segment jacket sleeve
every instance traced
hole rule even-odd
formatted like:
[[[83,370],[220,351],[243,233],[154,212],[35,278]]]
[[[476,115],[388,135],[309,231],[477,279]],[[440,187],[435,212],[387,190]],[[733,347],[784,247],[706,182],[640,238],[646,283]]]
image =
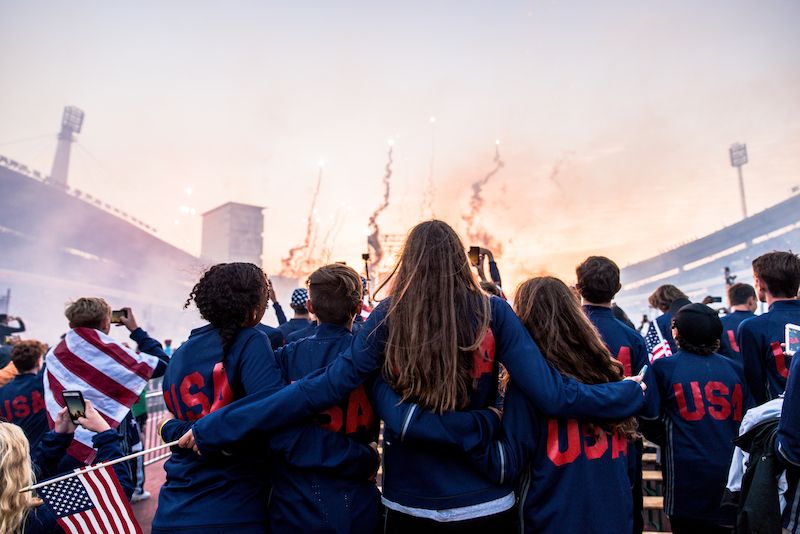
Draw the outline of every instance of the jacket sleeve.
[[[273,302],[273,308],[275,312],[277,320],[279,325],[282,325],[287,322],[287,318],[283,310],[281,305],[277,302]]]
[[[474,448],[485,447],[491,443],[500,426],[500,420],[491,410],[453,411],[438,414],[422,409],[418,405],[401,401],[400,397],[382,378],[377,377],[373,386],[371,399],[373,406],[384,422],[385,428],[389,430],[402,441],[410,441],[415,440],[457,447],[466,453]]]
[[[179,439],[192,427],[192,423],[187,421],[183,421],[176,419],[168,419],[162,423],[159,429],[159,434],[162,440],[165,444]]]
[[[151,378],[158,378],[164,375],[168,363],[170,358],[164,351],[160,342],[150,337],[142,328],[138,328],[130,333],[130,338],[136,342],[139,351],[158,358],[158,363]]]
[[[538,347],[505,301],[492,296],[493,323],[498,355],[510,374],[512,380],[527,397],[535,409],[549,416],[577,418],[591,418],[622,419],[637,414],[643,403],[643,395],[639,384],[632,381],[622,381],[608,384],[586,385],[560,374],[546,362]]]
[[[370,315],[364,326],[353,339],[351,346],[331,362],[328,366],[313,373],[273,394],[259,393],[240,400],[207,415],[195,423],[193,429],[197,445],[203,453],[218,451],[231,444],[241,440],[250,432],[255,430],[265,433],[269,433],[310,416],[342,400],[354,389],[365,381],[381,364],[382,351],[385,338],[385,326],[381,323],[389,301],[384,301]],[[214,427],[219,428],[216,432],[208,431]]]
[[[490,259],[489,264],[490,277],[495,284],[499,286],[502,286],[501,278],[498,267],[496,262]]]
[[[658,377],[662,375],[662,360],[656,360],[650,369],[646,372],[644,381],[647,386],[645,397],[645,406],[639,416],[640,429],[646,438],[652,442],[662,446],[664,445],[665,428],[663,419],[661,395],[661,382]]]
[[[473,465],[493,482],[501,485],[517,479],[529,462],[537,440],[537,414],[532,411],[526,397],[512,382],[509,386],[506,394],[502,425],[502,431],[499,438],[469,452]]]
[[[269,448],[289,464],[295,467],[322,470],[344,477],[360,480],[367,480],[376,474],[379,459],[376,451],[369,446],[357,442],[341,434],[325,429],[314,423],[309,422],[280,430],[268,436]]]
[[[763,356],[762,351],[763,347],[758,338],[759,337],[750,323],[749,319],[740,324],[737,333],[737,339],[744,368],[745,379],[751,396],[758,405],[762,404],[768,400],[766,381],[764,373]]]
[[[31,453],[32,460],[38,480],[46,479],[58,474],[57,467],[60,461],[64,456],[66,451],[73,439],[74,433],[60,434],[53,431],[50,431],[44,434],[37,445]]]
[[[109,430],[96,434],[92,438],[93,446],[98,450],[95,463],[104,462],[114,460],[122,457],[123,455],[120,444],[122,437],[113,430]],[[115,464],[112,466],[119,483],[129,500],[134,490],[134,488],[129,468],[128,461]]]
[[[778,428],[776,441],[777,455],[786,466],[800,471],[800,362],[800,357],[794,356],[791,361],[789,375],[787,381],[781,417]]]

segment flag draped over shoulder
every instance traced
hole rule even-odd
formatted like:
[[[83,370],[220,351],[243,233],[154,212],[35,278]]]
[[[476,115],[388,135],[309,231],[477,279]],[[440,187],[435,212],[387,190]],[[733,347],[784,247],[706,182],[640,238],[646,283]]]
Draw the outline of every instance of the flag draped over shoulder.
[[[128,413],[146,386],[160,360],[155,356],[137,352],[124,346],[109,336],[95,329],[81,327],[70,330],[62,341],[47,354],[45,361],[44,386],[46,408],[51,430],[55,418],[65,404],[62,397],[63,390],[80,390],[85,400],[89,400],[112,428],[116,428]],[[92,437],[95,433],[78,426],[73,440],[66,452],[87,465],[94,460],[96,452],[92,446]]]
[[[668,341],[663,336],[656,322],[652,321],[650,324],[645,340],[651,363],[656,360],[665,357],[672,356],[672,352]]]
[[[38,495],[47,503],[56,516],[58,523],[67,534],[142,534],[142,530],[135,518],[122,488],[111,466],[106,466],[86,473],[82,469],[77,476],[46,485],[37,490]]]

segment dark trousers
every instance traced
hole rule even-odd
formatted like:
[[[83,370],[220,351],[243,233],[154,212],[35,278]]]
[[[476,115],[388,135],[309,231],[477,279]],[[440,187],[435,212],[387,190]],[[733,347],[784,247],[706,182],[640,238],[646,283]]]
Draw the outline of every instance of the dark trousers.
[[[472,534],[492,534],[511,533],[516,530],[516,507],[498,514],[463,521],[445,522],[439,522],[428,519],[419,518],[388,509],[386,511],[385,534],[430,534],[447,533]]]
[[[670,516],[670,523],[673,534],[732,534],[733,528],[717,525],[696,519],[674,516]]]

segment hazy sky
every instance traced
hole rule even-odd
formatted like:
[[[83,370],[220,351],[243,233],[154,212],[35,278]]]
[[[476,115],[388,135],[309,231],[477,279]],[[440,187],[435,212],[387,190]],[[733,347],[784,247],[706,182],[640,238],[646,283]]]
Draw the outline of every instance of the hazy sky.
[[[744,169],[749,206],[754,212],[782,200],[800,180],[800,2],[786,1],[382,2],[39,2],[6,0],[0,4],[0,152],[49,173],[62,106],[73,104],[86,110],[84,129],[73,151],[70,183],[156,226],[162,237],[192,252],[199,252],[200,218],[179,213],[181,204],[204,212],[227,200],[266,205],[265,260],[268,271],[275,272],[288,249],[302,241],[319,159],[326,161],[317,215],[324,232],[337,217],[343,221],[331,259],[358,263],[368,217],[380,202],[388,138],[394,139],[395,162],[390,204],[379,220],[383,232],[403,233],[424,214],[424,196],[434,146],[435,213],[464,231],[461,216],[468,211],[472,184],[492,170],[496,138],[505,166],[486,184],[481,224],[504,245],[503,267],[529,272],[544,269],[570,276],[571,267],[590,252],[608,253],[624,264],[738,220],[740,213],[736,176],[726,153],[731,142],[747,141],[751,161]]]

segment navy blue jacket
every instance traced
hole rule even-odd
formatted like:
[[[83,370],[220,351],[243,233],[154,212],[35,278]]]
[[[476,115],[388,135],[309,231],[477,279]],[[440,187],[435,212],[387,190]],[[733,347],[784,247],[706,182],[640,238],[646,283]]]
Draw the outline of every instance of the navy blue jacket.
[[[279,326],[278,329],[282,334],[288,344],[290,341],[289,336],[293,333],[308,328],[313,325],[311,320],[303,318],[292,318]]]
[[[284,337],[282,332],[277,328],[272,327],[264,324],[260,323],[255,326],[255,328],[267,336],[270,342],[271,347],[273,351],[276,350],[285,344],[286,341]]]
[[[590,320],[599,332],[604,343],[615,358],[623,364],[625,377],[637,374],[649,361],[648,352],[644,340],[640,334],[626,325],[615,317],[612,309],[600,306],[584,305],[583,309]]]
[[[283,310],[281,305],[277,302],[273,302],[273,307],[276,317],[278,321],[279,327],[287,322],[287,318]]]
[[[755,316],[754,312],[746,311],[735,311],[721,318],[723,329],[720,341],[719,353],[740,363],[743,363],[742,358],[736,338],[739,326],[743,321]]]
[[[322,410],[346,397],[350,391],[368,379],[382,364],[388,328],[383,320],[390,304],[388,300],[381,303],[371,314],[365,325],[355,337],[350,347],[324,369],[296,382],[270,397],[259,395],[235,403],[205,417],[194,424],[195,439],[201,451],[205,454],[220,450],[241,440],[254,430],[269,431]],[[559,374],[547,364],[536,345],[506,302],[500,298],[491,297],[491,322],[497,362],[505,366],[515,382],[535,406],[551,414],[562,414],[566,417],[589,417],[601,413],[612,419],[624,418],[640,411],[643,396],[638,384],[628,381],[620,383],[587,386]],[[480,386],[472,404],[482,407],[493,404],[495,397],[488,384],[494,380],[479,373],[486,385]],[[453,480],[450,486],[442,488],[443,493],[454,505],[458,506],[458,480]],[[414,468],[427,474],[434,466],[421,465]],[[424,486],[425,478],[416,482]],[[473,494],[467,501],[475,502]]]
[[[57,465],[64,455],[73,438],[73,434],[58,434],[49,430],[42,438],[36,448],[32,449],[31,455],[34,471],[39,482],[68,472],[59,470]],[[31,511],[27,518],[23,532],[27,534],[63,534],[63,530],[57,522],[56,516],[49,505],[45,503]],[[96,463],[113,460],[123,456],[121,448],[121,436],[112,429],[96,434],[92,437],[93,445],[97,450]],[[130,498],[133,492],[133,485],[128,468],[124,461],[111,466],[126,496]]]
[[[560,418],[548,418],[533,408],[523,394],[512,383],[506,395],[501,438],[473,456],[475,464],[498,484],[515,479],[520,508],[521,530],[528,533],[545,533],[584,532],[590,524],[593,532],[631,532],[633,528],[633,504],[630,472],[636,461],[629,455],[633,450],[622,432],[610,434],[586,421]]]
[[[287,343],[295,342],[310,336],[314,334],[317,324],[312,322],[311,324],[302,329],[296,331],[289,334],[286,340]]]
[[[370,479],[377,469],[377,456],[373,454],[361,476],[349,477],[341,472],[310,469],[285,460],[276,464],[269,507],[270,525],[273,533],[288,532],[375,532],[379,525],[380,507],[380,495],[374,481]],[[335,325],[322,323],[318,326],[314,335],[283,347],[276,352],[275,356],[287,383],[291,383],[327,365],[349,346],[353,336],[349,330]],[[331,407],[314,417],[321,427],[337,433],[344,439],[360,444],[369,451],[369,443],[378,441],[379,422],[362,384],[350,393],[346,400]],[[316,443],[299,443],[303,447],[315,447]]]
[[[783,461],[787,468],[788,490],[785,496],[787,504],[784,510],[784,528],[793,534],[800,533],[800,491],[798,491],[798,479],[800,479],[800,363],[800,359],[794,358],[791,364],[791,368],[787,382],[781,418],[778,429],[776,444],[777,456]]]
[[[33,374],[27,373],[18,375],[4,387],[0,388],[0,416],[4,417],[8,422],[13,423],[21,427],[29,441],[31,450],[35,448],[39,440],[49,429],[43,391],[43,377],[41,373]]]
[[[740,324],[736,338],[741,354],[748,386],[757,405],[781,395],[785,389],[791,357],[785,354],[780,344],[785,342],[785,325],[789,322],[800,326],[800,300],[786,300],[774,302],[767,313],[747,319]]]
[[[160,492],[158,509],[152,526],[159,528],[203,527],[234,528],[238,525],[262,525],[267,522],[266,505],[268,496],[267,463],[263,455],[198,456],[187,450],[176,449],[165,464],[166,482]],[[218,329],[208,325],[191,331],[190,338],[175,351],[164,377],[162,387],[167,408],[178,421],[195,421],[239,398],[261,392],[268,394],[278,391],[283,385],[267,337],[255,328],[246,328],[239,332],[223,364],[221,342]]]
[[[741,364],[715,353],[706,356],[680,351],[672,356],[656,360],[646,375],[647,392],[645,409],[641,416],[642,429],[645,436],[663,445],[665,472],[665,511],[668,515],[696,519],[722,525],[734,525],[735,509],[720,509],[734,447],[732,440],[738,436],[738,429],[744,413],[751,405]]]
[[[161,490],[154,528],[200,528],[223,531],[232,528],[256,527],[266,529],[270,456],[264,454],[266,449],[285,461],[301,468],[311,468],[340,473],[344,476],[365,479],[374,471],[376,457],[373,450],[313,424],[302,424],[284,428],[270,435],[269,440],[259,437],[253,441],[233,444],[226,453],[199,457],[190,451],[176,448],[165,466],[167,481]],[[162,426],[161,435],[165,442],[174,441],[190,428],[191,423],[246,395],[261,393],[269,394],[278,391],[284,383],[267,338],[254,327],[240,331],[223,364],[220,338],[216,328],[208,325],[192,331],[190,337],[176,352],[164,378],[163,387],[167,407],[176,419]],[[210,509],[216,510],[213,514],[206,513]]]

